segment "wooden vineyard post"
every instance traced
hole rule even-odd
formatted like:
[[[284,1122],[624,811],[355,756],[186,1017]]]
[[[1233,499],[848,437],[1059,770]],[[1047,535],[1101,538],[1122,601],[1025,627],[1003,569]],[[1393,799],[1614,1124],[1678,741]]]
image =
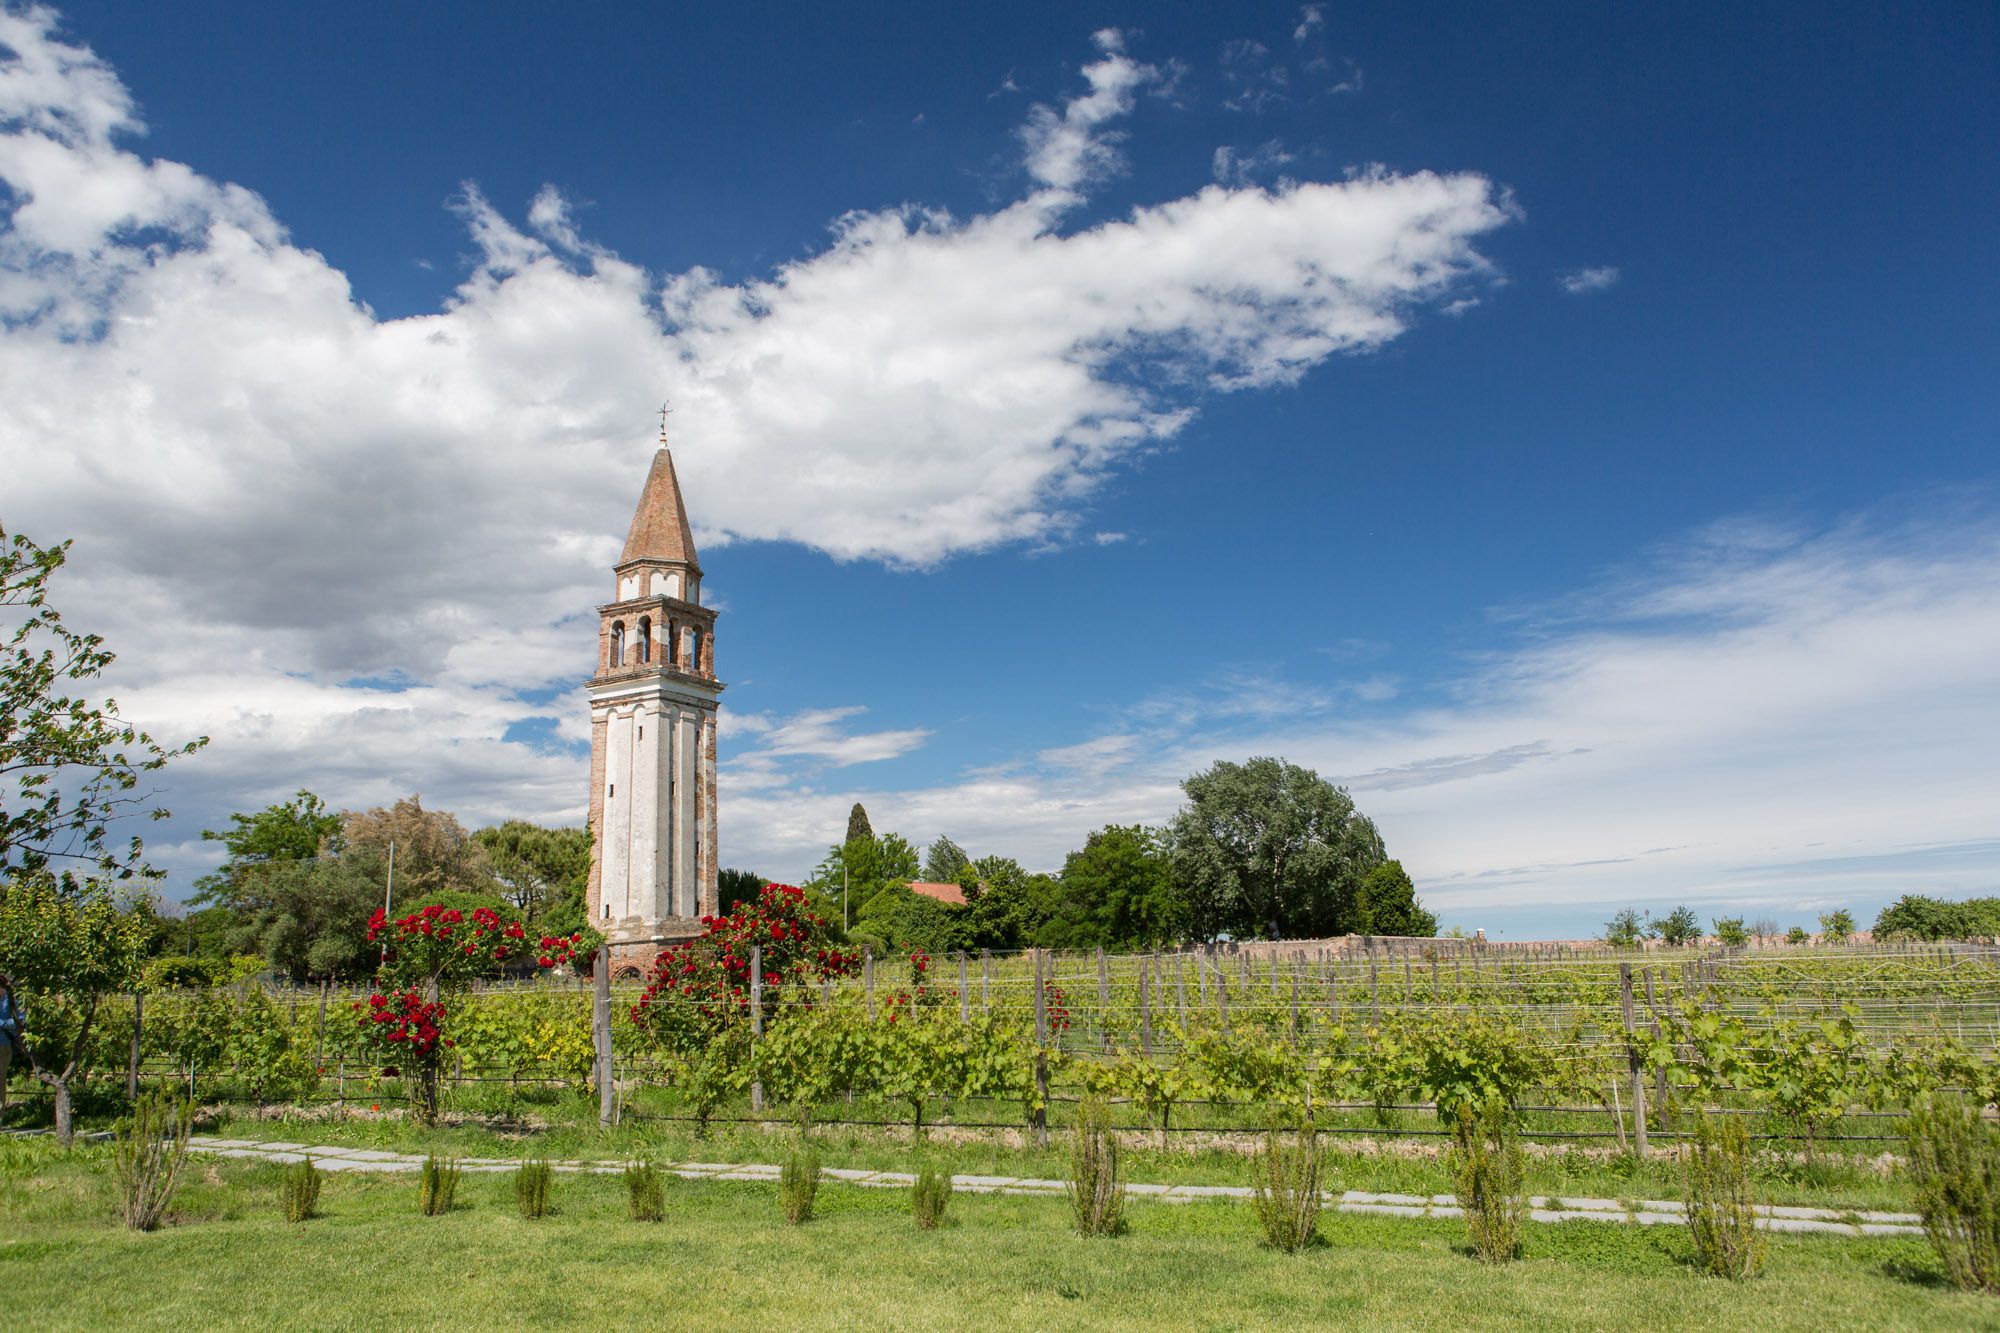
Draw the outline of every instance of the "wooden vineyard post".
[[[1247,953],[1243,952],[1240,946],[1236,946],[1239,963],[1239,979],[1241,988],[1247,998],[1250,993],[1251,982],[1250,978],[1249,959]]]
[[[1633,1108],[1635,1146],[1638,1157],[1643,1161],[1648,1156],[1648,1140],[1645,1101],[1645,1090],[1642,1065],[1634,1039],[1634,993],[1631,963],[1620,963],[1621,1003]]]
[[[1033,1002],[1036,1044],[1035,1077],[1037,1100],[1034,1115],[1034,1127],[1038,1146],[1046,1147],[1048,1142],[1047,1113],[1048,1080],[1046,1050],[1048,1031],[1041,951],[1031,953],[1034,966]]]
[[[323,979],[317,1022],[315,1057],[315,1068],[320,1069],[323,1065],[323,1055],[326,1017],[330,993],[331,977]]]
[[[1142,957],[1139,978],[1138,1000],[1141,1048],[1145,1055],[1150,1056],[1152,1052],[1152,1033],[1149,1003],[1149,977],[1144,957]]]
[[[984,1012],[990,1013],[990,994],[992,975],[992,962],[990,950],[982,947],[981,951],[982,971],[982,1008]]]
[[[141,1038],[143,1019],[143,993],[135,992],[133,996],[134,1020],[127,1076],[127,1099],[136,1101],[138,1094],[138,1080],[141,1055]]]
[[[967,956],[963,950],[958,950],[957,955],[958,986],[960,1005],[961,1023],[969,1023],[969,991],[967,969]]]
[[[1369,982],[1371,1005],[1372,1021],[1379,1025],[1380,1018],[1378,964],[1371,951],[1369,958]]]
[[[1198,988],[1198,994],[1201,1006],[1205,1010],[1209,1004],[1207,971],[1204,962],[1204,956],[1202,951],[1197,951],[1194,956],[1194,963],[1197,974]]]
[[[863,952],[865,1001],[867,1018],[871,1023],[874,1019],[875,1014],[874,1003],[874,973],[872,951],[872,946],[864,945]]]
[[[1184,981],[1183,952],[1176,951],[1176,973],[1175,980],[1178,1016],[1183,1028],[1187,1020],[1187,999]]]
[[[1270,966],[1269,977],[1271,993],[1274,1002],[1282,1000],[1279,981],[1280,967],[1280,960],[1277,950],[1273,949],[1269,960]]]
[[[1101,1051],[1109,1052],[1108,1027],[1110,1000],[1106,958],[1101,946],[1096,949],[1098,1005],[1096,1024]]]
[[[599,1095],[600,1125],[611,1126],[614,1110],[613,1070],[611,1044],[610,995],[610,961],[608,949],[602,949],[594,967],[593,1039],[595,1050],[595,1074]]]
[[[1291,1034],[1294,1045],[1298,1042],[1301,1023],[1300,983],[1297,971],[1294,970],[1291,977]]]
[[[1664,1064],[1656,1071],[1655,1084],[1655,1096],[1660,1123],[1663,1129],[1669,1127],[1669,1106],[1667,1070]],[[1663,1035],[1656,1000],[1653,968],[1645,969],[1645,987],[1646,1001],[1650,1015],[1651,1032],[1656,1044]]]
[[[1215,977],[1215,988],[1217,1005],[1222,1031],[1226,1036],[1230,1031],[1228,1011],[1226,982],[1222,972],[1218,970]]]
[[[1403,954],[1405,977],[1405,989],[1404,1004],[1409,1004],[1413,998],[1414,992],[1413,974],[1410,956],[1406,950]]]
[[[1440,960],[1434,948],[1431,957],[1432,1000],[1435,1005],[1439,999],[1439,982]]]
[[[753,1064],[756,1044],[763,1036],[761,946],[753,946],[751,952],[750,998]],[[764,1091],[760,1079],[753,1079],[751,1086],[751,1104],[753,1113],[762,1115],[764,1107]]]

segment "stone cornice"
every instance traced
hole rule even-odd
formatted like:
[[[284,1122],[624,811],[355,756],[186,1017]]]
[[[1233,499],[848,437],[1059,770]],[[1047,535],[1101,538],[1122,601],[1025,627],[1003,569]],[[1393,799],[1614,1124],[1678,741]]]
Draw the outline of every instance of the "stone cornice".
[[[600,703],[616,703],[653,696],[672,697],[684,702],[713,706],[726,686],[721,682],[688,674],[675,669],[656,666],[629,673],[621,671],[618,675],[594,677],[585,684],[593,706]]]

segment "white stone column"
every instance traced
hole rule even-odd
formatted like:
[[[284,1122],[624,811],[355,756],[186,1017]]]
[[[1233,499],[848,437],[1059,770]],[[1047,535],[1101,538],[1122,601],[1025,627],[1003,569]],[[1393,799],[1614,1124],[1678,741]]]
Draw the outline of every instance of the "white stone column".
[[[659,829],[656,815],[659,799],[661,729],[658,705],[649,699],[633,706],[633,761],[631,767],[631,797],[628,807],[633,827],[630,863],[631,889],[628,912],[649,920],[659,915],[663,884],[659,875]]]
[[[676,744],[676,777],[673,818],[675,834],[675,894],[676,912],[685,916],[697,915],[693,846],[696,824],[694,773],[699,742],[699,715],[689,709],[677,707]]]
[[[604,840],[601,885],[602,901],[609,906],[614,920],[632,914],[630,860],[632,831],[631,752],[632,719],[615,708],[611,711],[606,737],[607,756],[605,768],[607,787],[604,809]]]

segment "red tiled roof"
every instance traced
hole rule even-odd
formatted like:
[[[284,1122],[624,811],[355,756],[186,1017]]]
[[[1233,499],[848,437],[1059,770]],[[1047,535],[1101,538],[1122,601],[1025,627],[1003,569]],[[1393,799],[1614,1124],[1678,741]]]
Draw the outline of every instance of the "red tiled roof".
[[[912,882],[908,886],[914,892],[948,905],[964,905],[966,901],[963,890],[959,884],[946,882]]]

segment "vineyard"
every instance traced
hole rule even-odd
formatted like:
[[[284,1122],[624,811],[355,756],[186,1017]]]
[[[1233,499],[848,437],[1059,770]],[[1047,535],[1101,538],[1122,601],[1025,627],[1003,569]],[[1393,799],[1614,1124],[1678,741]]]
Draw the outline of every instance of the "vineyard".
[[[1893,1139],[1898,1117],[1923,1091],[1954,1088],[1985,1104],[2000,1099],[2000,951],[1979,946],[1527,955],[1463,942],[1441,941],[1341,955],[1320,949],[1154,953],[859,957],[846,969],[767,969],[761,946],[725,1004],[666,985],[606,984],[553,976],[475,986],[456,999],[438,1075],[443,1110],[504,1114],[598,1099],[606,1119],[773,1120],[1044,1133],[1087,1093],[1109,1098],[1124,1127],[1158,1136],[1256,1130],[1309,1115],[1330,1134],[1425,1137],[1444,1135],[1460,1110],[1498,1096],[1514,1107],[1529,1138],[1635,1147],[1676,1137],[1689,1107],[1717,1106],[1746,1117],[1756,1136],[1813,1148]],[[412,1095],[403,1071],[368,1040],[368,993],[249,986],[125,996],[107,1003],[93,1038],[95,1077],[148,1085],[175,1082],[201,1098],[272,1104],[392,1105]],[[600,1065],[598,1031],[608,1032],[609,1063]]]

